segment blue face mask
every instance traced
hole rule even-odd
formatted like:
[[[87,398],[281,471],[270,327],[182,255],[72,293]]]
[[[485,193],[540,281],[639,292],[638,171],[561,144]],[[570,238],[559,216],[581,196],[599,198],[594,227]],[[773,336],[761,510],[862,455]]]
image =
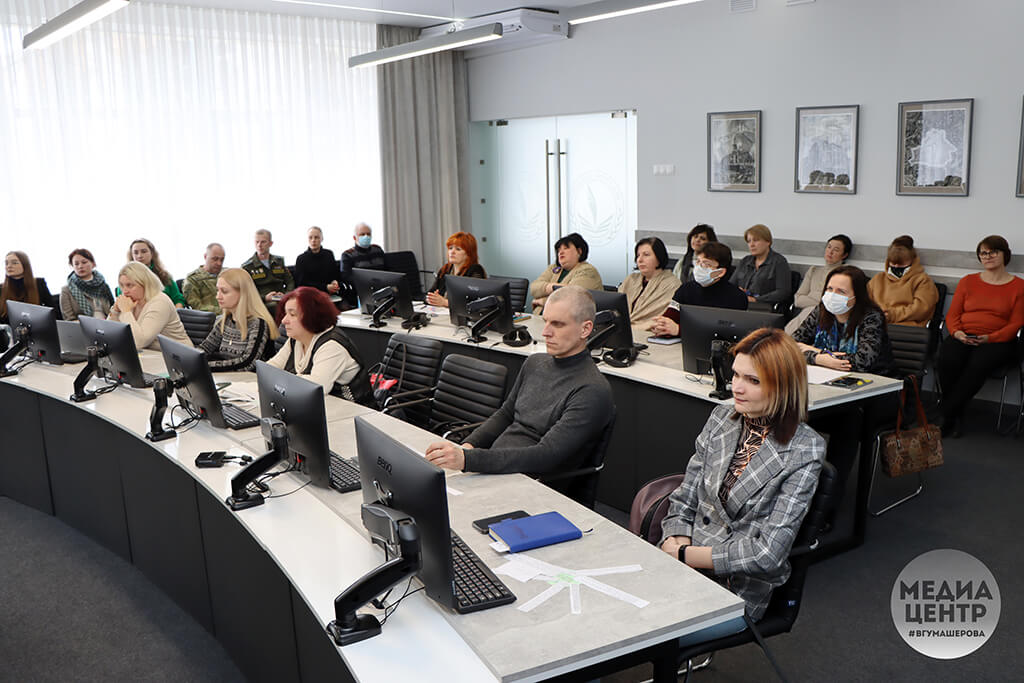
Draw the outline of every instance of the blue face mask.
[[[834,315],[841,315],[851,310],[852,306],[849,302],[849,297],[833,292],[825,292],[822,296],[821,300],[825,308]]]
[[[705,287],[709,286],[715,282],[715,279],[713,275],[714,271],[698,264],[694,266],[692,271],[694,279],[700,286]]]
[[[359,247],[366,248],[370,246],[372,241],[372,238],[370,234],[364,234],[357,237],[357,243]]]

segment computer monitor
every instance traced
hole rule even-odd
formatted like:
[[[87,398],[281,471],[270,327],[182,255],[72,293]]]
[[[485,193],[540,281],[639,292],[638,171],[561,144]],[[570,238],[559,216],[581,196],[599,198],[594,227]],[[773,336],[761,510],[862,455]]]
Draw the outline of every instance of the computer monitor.
[[[315,486],[329,487],[329,450],[323,389],[321,385],[287,371],[276,368],[262,361],[255,361],[261,418],[277,418],[287,427],[289,460],[300,471],[308,475]],[[268,448],[272,446],[268,441]]]
[[[479,342],[485,340],[484,330],[489,329],[504,335],[513,331],[514,325],[509,282],[460,276],[448,275],[445,279],[450,315],[452,324],[458,326],[472,326],[470,341]]]
[[[634,343],[630,321],[627,297],[623,292],[591,291],[598,313],[593,330],[588,341],[588,348],[593,351],[603,348],[619,349],[632,348]],[[608,312],[602,315],[602,311]]]
[[[355,430],[363,503],[379,503],[409,515],[415,522],[419,533],[422,564],[419,575],[429,597],[450,609],[455,604],[451,550],[451,536],[444,471],[425,460],[421,455],[361,417],[355,417]]]
[[[375,323],[382,317],[396,315],[405,320],[410,320],[414,313],[409,285],[404,273],[352,268],[352,279],[359,302],[361,312],[366,315],[374,315],[390,297],[394,300],[390,307],[385,307],[375,317]],[[392,290],[389,292],[380,292],[388,289]]]
[[[58,365],[62,364],[60,343],[57,328],[57,316],[54,308],[15,301],[7,301],[9,323],[16,346],[23,344],[23,349],[20,353],[34,360]]]
[[[785,324],[785,316],[780,313],[749,311],[689,305],[681,305],[679,311],[680,318],[679,323],[684,371],[702,375],[710,371],[712,341],[717,339],[735,343],[754,330],[765,327],[783,328]],[[731,355],[726,359],[725,378],[731,378]]]
[[[175,388],[175,394],[180,404],[201,418],[207,418],[214,427],[228,428],[223,416],[222,406],[213,376],[204,353],[197,349],[174,341],[160,334],[158,338],[168,375]]]
[[[135,388],[144,388],[152,383],[147,382],[141,367],[138,352],[129,324],[83,316],[79,320],[87,346],[95,346],[99,352],[98,365],[98,374],[108,379],[123,382]]]

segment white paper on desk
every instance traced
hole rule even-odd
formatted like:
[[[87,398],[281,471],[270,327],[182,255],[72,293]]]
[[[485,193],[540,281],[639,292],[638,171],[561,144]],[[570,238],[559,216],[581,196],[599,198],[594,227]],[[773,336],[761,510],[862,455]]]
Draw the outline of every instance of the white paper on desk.
[[[498,553],[505,553],[509,552],[509,547],[503,542],[499,541],[495,541],[490,544],[490,547]]]
[[[574,583],[569,585],[570,591],[570,605],[572,614],[577,615],[582,613],[581,598],[580,584]]]
[[[587,576],[581,576],[577,574],[578,582],[587,586],[601,593],[628,603],[640,608],[646,607],[649,603],[648,601],[603,583]]]
[[[499,567],[494,570],[496,574],[510,577],[518,581],[525,583],[535,578],[540,575],[539,570],[524,563],[519,562],[514,559]]]
[[[566,583],[558,583],[553,585],[530,600],[522,605],[518,607],[519,611],[528,612],[547,601],[566,587]]]
[[[460,491],[451,487],[446,487],[447,492],[449,495],[456,496],[460,496],[464,494]]]
[[[849,371],[841,371],[815,365],[807,365],[808,380],[808,384],[815,384],[820,385],[837,378],[849,374]]]
[[[222,398],[231,399],[239,399],[242,401],[255,402],[258,397],[258,387],[256,382],[238,382],[232,381],[230,385],[223,390],[220,394]]]

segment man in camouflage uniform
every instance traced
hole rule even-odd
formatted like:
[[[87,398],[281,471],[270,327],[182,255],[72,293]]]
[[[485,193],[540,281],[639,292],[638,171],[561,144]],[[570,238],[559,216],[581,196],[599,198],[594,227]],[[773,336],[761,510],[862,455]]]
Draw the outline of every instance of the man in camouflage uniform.
[[[293,277],[287,268],[283,257],[270,254],[270,248],[273,244],[270,230],[260,229],[255,234],[255,242],[256,250],[255,254],[243,263],[241,267],[249,272],[261,296],[270,308],[286,293],[295,288]]]
[[[223,266],[226,252],[221,244],[214,242],[207,246],[204,257],[204,264],[187,275],[183,284],[183,294],[190,308],[220,314],[221,310],[216,298],[216,283]]]

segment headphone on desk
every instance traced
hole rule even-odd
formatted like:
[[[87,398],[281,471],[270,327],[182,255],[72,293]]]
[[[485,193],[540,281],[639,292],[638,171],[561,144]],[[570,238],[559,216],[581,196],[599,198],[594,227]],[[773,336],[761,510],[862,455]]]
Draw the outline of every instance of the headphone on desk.
[[[601,357],[603,361],[612,367],[623,368],[631,366],[636,360],[641,349],[637,346],[633,345],[634,346],[618,348],[605,352]]]
[[[534,341],[531,335],[526,327],[521,325],[515,325],[513,329],[502,337],[502,342],[508,346],[517,347],[524,346]]]

